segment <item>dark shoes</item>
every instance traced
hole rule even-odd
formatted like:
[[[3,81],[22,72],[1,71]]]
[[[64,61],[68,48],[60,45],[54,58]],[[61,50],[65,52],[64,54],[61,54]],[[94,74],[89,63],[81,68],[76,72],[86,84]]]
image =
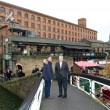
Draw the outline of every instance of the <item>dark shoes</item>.
[[[62,95],[64,96],[60,95],[58,97],[66,98],[68,96],[66,95]]]
[[[66,98],[67,96],[68,95],[64,95],[63,97],[62,95],[62,98]]]
[[[57,96],[60,97],[62,97],[62,95]]]

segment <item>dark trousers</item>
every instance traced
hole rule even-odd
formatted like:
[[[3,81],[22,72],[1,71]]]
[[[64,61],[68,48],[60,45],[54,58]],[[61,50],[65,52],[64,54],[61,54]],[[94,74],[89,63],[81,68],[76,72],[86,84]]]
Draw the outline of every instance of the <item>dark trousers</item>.
[[[50,96],[50,90],[51,84],[51,80],[45,80],[45,96],[46,98]]]
[[[64,92],[64,95],[67,95],[67,78],[58,78],[58,82],[59,90],[59,95],[63,95],[61,94]],[[63,88],[64,91],[63,92],[62,89]]]

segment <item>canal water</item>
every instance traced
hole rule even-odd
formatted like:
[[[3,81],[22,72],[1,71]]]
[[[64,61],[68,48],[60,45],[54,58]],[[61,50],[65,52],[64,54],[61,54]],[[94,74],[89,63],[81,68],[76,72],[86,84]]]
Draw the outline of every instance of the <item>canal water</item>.
[[[18,110],[18,109],[20,106],[23,100],[10,92],[2,87],[0,85],[0,110]]]

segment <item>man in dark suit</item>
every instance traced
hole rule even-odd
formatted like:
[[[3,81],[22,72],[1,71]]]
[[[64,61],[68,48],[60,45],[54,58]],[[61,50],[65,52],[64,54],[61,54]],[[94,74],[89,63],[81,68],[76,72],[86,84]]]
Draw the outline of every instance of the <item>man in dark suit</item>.
[[[58,97],[66,98],[67,96],[67,79],[69,72],[69,70],[67,62],[63,61],[63,56],[59,56],[59,60],[56,64],[55,67],[55,71],[58,82],[59,90],[59,96]],[[62,90],[63,87],[63,92]],[[63,93],[64,90],[64,95]]]

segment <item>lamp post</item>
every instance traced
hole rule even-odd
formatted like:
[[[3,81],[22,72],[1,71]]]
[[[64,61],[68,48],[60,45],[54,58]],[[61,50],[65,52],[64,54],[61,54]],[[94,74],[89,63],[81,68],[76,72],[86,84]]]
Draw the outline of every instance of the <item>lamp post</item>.
[[[106,59],[106,65],[107,63],[107,59],[109,54],[107,53],[109,52],[103,52],[106,54],[105,61]]]

